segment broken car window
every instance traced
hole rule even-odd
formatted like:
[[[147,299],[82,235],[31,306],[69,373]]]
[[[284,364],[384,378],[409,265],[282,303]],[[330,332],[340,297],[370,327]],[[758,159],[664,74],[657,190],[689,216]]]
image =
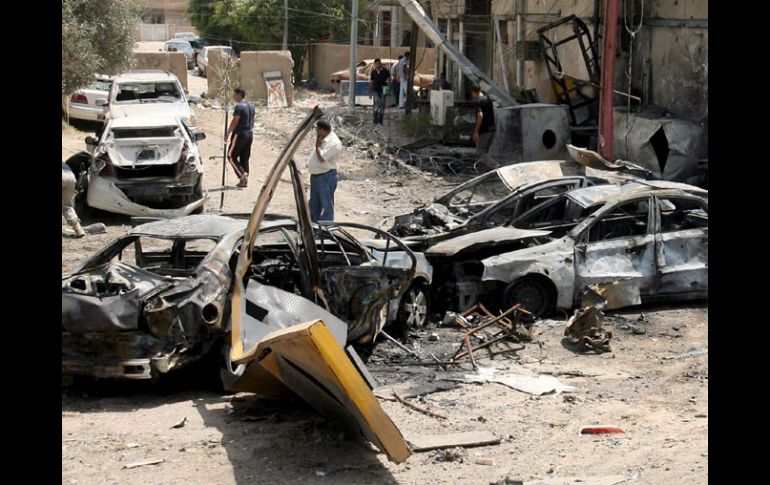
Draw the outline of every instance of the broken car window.
[[[117,89],[116,102],[142,102],[146,101],[150,102],[155,101],[172,100],[178,100],[182,98],[181,94],[175,82],[149,82],[147,83],[124,83],[119,85]]]
[[[617,206],[606,213],[595,223],[590,227],[587,242],[595,242],[609,239],[613,239],[637,236],[647,234],[648,226],[648,218],[649,200],[646,198],[644,199],[623,203]]]
[[[702,202],[690,199],[669,197],[664,199],[659,199],[659,204],[661,227],[661,232],[671,232],[699,228],[704,228],[708,227],[708,215],[707,206]]]
[[[487,205],[492,202],[497,201],[510,194],[511,190],[503,181],[496,172],[490,172],[488,176],[482,177],[474,184],[454,194],[447,200],[444,198],[436,200],[440,203],[447,203],[450,207],[474,205],[480,204]]]

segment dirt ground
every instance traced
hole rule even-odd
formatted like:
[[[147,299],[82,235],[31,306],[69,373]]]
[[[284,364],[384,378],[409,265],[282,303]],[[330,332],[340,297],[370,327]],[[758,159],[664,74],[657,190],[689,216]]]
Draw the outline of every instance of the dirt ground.
[[[518,352],[490,360],[482,351],[477,353],[478,364],[508,373],[555,376],[563,383],[586,391],[535,397],[496,383],[456,383],[458,387],[408,400],[448,418],[444,420],[418,413],[395,401],[381,399],[382,405],[407,438],[417,435],[488,429],[502,439],[498,445],[464,449],[457,453],[438,451],[414,454],[404,463],[396,465],[357,442],[348,440],[337,427],[300,400],[267,400],[251,394],[223,395],[206,388],[195,376],[183,375],[157,386],[146,383],[87,383],[62,390],[62,483],[168,484],[327,483],[491,483],[542,478],[622,476],[629,483],[705,483],[708,478],[708,354],[708,313],[705,303],[636,308],[614,313],[607,323],[613,334],[611,354],[577,354],[562,343],[565,319],[539,321],[533,328],[534,340]],[[206,139],[200,143],[209,195],[205,212],[219,213],[220,197],[224,193],[223,212],[250,212],[264,177],[296,125],[316,103],[328,109],[338,106],[335,96],[297,90],[294,108],[279,110],[258,109],[249,188],[237,189],[235,176],[228,171],[224,191],[221,187],[222,167],[221,155],[224,111],[212,108],[198,108]],[[336,195],[336,219],[376,225],[385,217],[408,211],[452,186],[457,180],[387,169],[386,164],[366,158],[360,150],[348,149],[339,165],[341,176]],[[380,386],[426,383],[475,372],[468,362],[450,372],[417,363],[389,342],[380,342],[368,366]],[[108,233],[73,240],[62,220],[62,273],[70,271],[77,263],[131,228],[129,219],[101,214],[84,222],[105,222]],[[453,328],[431,328],[408,343],[424,356],[430,351],[447,360],[461,334]],[[83,148],[90,126],[62,129],[62,159]],[[295,212],[287,173],[274,198],[269,211],[290,214]],[[579,435],[580,427],[592,424],[616,424],[626,433],[600,436]],[[313,136],[306,138],[295,157],[303,169],[310,151]],[[190,75],[190,94],[205,91],[205,79]],[[125,465],[150,460],[164,460],[157,464],[126,469]],[[434,331],[439,336],[436,343],[426,337]],[[478,458],[492,459],[491,465],[477,463]],[[171,428],[185,417],[184,427]]]

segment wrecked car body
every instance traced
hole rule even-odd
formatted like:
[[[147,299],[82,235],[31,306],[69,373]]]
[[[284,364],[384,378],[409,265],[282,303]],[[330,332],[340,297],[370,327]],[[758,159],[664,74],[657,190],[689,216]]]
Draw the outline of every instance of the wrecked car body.
[[[196,142],[206,137],[202,132],[194,134],[176,117],[169,115],[147,116],[114,119],[107,122],[101,137],[98,141],[89,137],[86,142],[95,147],[92,154],[82,152],[73,156],[67,163],[79,167],[80,187],[85,193],[85,199],[89,207],[131,216],[172,218],[202,212],[205,200],[202,160]]]
[[[587,183],[618,183],[639,178],[632,174],[628,174],[602,166],[589,166],[582,160],[590,160],[577,158],[581,162],[569,161],[546,161],[530,162],[508,165],[481,175],[462,184],[434,200],[431,204],[417,208],[412,213],[396,216],[393,224],[387,231],[408,241],[419,240],[452,231],[469,232],[495,225],[490,223],[504,212],[508,215],[511,210],[515,208],[516,194],[526,187],[542,182],[570,178],[577,182],[588,181]],[[531,192],[531,198],[543,197],[544,193]]]
[[[583,188],[562,195],[533,209],[519,218],[515,225],[523,229],[551,231],[549,242],[482,259],[484,283],[497,286],[504,296],[505,301],[519,303],[536,315],[542,315],[555,308],[572,308],[589,286],[622,282],[625,304],[632,305],[647,301],[670,299],[696,299],[708,296],[708,192],[685,184],[661,181],[638,181],[619,185],[608,185]]]

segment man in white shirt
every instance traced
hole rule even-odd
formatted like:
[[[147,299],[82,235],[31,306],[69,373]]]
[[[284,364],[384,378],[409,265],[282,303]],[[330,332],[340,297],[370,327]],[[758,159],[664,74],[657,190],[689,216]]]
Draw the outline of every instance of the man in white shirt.
[[[406,100],[407,94],[409,74],[409,53],[408,51],[404,53],[403,58],[400,62],[397,71],[400,78],[399,108],[404,108]]]
[[[336,134],[332,133],[331,126],[327,121],[322,119],[316,122],[315,127],[317,135],[315,145],[308,162],[308,170],[311,174],[310,181],[310,198],[309,203],[311,222],[334,221],[334,194],[337,184],[337,170],[336,162],[342,151],[342,143]]]

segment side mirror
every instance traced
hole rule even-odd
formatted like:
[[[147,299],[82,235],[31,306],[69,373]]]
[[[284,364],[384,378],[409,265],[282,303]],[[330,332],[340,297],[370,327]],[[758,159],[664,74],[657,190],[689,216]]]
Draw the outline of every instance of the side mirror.
[[[102,98],[99,98],[95,100],[95,105],[98,106],[107,106],[108,104],[107,100]]]
[[[98,141],[96,138],[92,136],[89,136],[85,138],[85,141],[86,145],[98,145]]]
[[[201,97],[197,95],[192,95],[188,96],[188,102],[190,103],[197,104],[201,102]]]
[[[205,133],[201,132],[196,132],[194,135],[194,139],[196,142],[199,141],[206,139],[206,137]]]

